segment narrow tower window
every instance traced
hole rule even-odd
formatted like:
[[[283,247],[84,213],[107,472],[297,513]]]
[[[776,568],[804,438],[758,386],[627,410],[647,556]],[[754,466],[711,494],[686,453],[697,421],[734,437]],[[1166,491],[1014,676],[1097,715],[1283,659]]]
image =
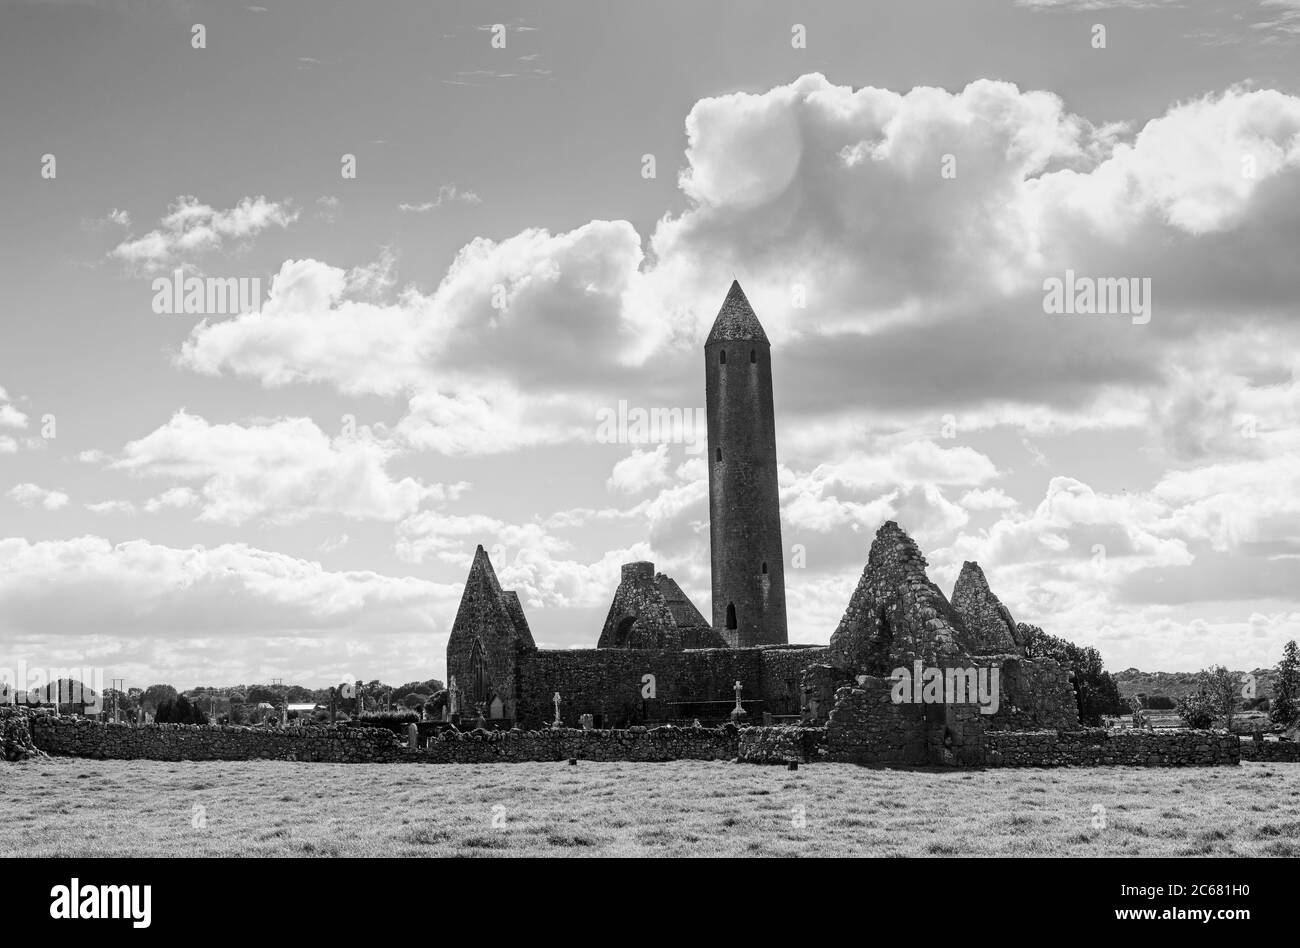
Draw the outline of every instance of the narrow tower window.
[[[721,448],[716,448],[716,461],[721,463],[722,459],[722,452]]]
[[[750,354],[750,360],[751,364],[756,364],[757,361],[756,356],[756,350],[751,349]]]
[[[733,630],[737,628],[737,624],[736,611],[734,603],[729,603],[727,607],[726,618],[726,628]]]
[[[768,566],[767,562],[762,562],[762,574],[767,576],[768,572]]]
[[[720,355],[720,361],[719,359],[720,364],[725,365],[726,363],[726,354],[725,350],[720,350],[719,357]]]

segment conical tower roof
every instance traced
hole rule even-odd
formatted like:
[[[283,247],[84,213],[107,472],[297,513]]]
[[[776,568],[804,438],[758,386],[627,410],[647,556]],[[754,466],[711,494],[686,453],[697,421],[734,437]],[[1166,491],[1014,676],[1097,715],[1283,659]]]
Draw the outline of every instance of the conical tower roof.
[[[733,282],[705,343],[706,347],[719,342],[735,340],[759,341],[768,346],[768,339],[737,279]]]

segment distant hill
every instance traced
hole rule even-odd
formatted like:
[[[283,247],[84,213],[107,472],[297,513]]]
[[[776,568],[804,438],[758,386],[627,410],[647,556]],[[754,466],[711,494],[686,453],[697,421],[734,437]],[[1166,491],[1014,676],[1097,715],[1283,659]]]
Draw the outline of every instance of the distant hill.
[[[1112,674],[1123,698],[1138,693],[1144,693],[1148,695],[1164,695],[1176,700],[1184,695],[1195,691],[1199,672],[1168,673],[1164,672],[1144,672],[1135,668],[1130,668]],[[1257,696],[1271,698],[1273,694],[1272,681],[1276,674],[1276,668],[1254,669],[1249,673],[1256,677]],[[1247,672],[1233,672],[1238,679],[1243,679]]]

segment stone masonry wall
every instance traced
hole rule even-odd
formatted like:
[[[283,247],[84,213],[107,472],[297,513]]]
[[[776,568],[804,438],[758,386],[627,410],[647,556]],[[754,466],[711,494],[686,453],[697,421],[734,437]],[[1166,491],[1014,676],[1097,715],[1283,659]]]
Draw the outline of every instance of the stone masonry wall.
[[[655,581],[654,564],[649,562],[633,562],[621,566],[621,581],[616,591],[597,644],[598,649],[681,649],[682,643],[676,619]]]
[[[27,708],[7,707],[0,707],[0,759],[7,761],[17,761],[39,756],[40,752],[33,743],[29,724],[32,714]]]
[[[638,727],[619,730],[562,728],[531,731],[477,731],[465,733],[447,732],[421,749],[409,753],[407,760],[425,763],[485,763],[540,762],[573,759],[593,761],[632,761],[649,762],[685,759],[730,761],[736,759],[740,731],[732,725],[719,728],[680,728],[666,725],[654,728]]]
[[[600,714],[602,726],[620,727],[650,722],[666,722],[679,716],[673,701],[734,701],[734,681],[739,680],[743,687],[742,699],[748,702],[762,698],[762,651],[758,649],[710,649],[687,651],[624,649],[577,649],[569,650],[540,650],[521,654],[518,723],[525,728],[543,726],[554,720],[553,694],[561,693],[561,721],[575,727],[583,713]],[[643,697],[645,675],[654,675],[654,698]]]
[[[928,763],[927,728],[920,705],[893,703],[890,692],[891,681],[883,678],[864,676],[856,686],[839,689],[826,726],[826,760],[861,764],[884,763],[919,765]]]
[[[1087,729],[1073,732],[1041,731],[1029,732],[989,731],[984,734],[986,765],[992,767],[1047,767],[1081,765],[1190,766],[1237,765],[1242,757],[1240,740],[1234,735],[1212,731],[1166,730],[1155,732],[1134,730],[1118,732],[1101,729]]]
[[[66,717],[38,716],[31,718],[35,746],[53,755],[113,759],[194,760],[243,760],[260,759],[354,763],[385,762],[403,759],[403,746],[395,734],[387,729],[310,727],[282,729],[161,724],[133,726]]]
[[[979,665],[996,665],[1000,668],[999,681],[999,707],[997,712],[986,717],[985,725],[987,729],[1025,731],[1049,729],[1072,731],[1080,728],[1077,698],[1067,670],[1052,659],[1027,660],[1015,655],[981,657],[972,663]]]
[[[969,641],[972,653],[978,655],[1017,653],[1019,648],[1015,639],[1016,623],[1007,609],[990,589],[983,572],[977,563],[968,560],[963,565],[952,594],[951,605],[963,621],[970,634]]]
[[[1300,742],[1290,741],[1264,741],[1244,740],[1239,739],[1241,760],[1271,762],[1300,762]]]
[[[805,763],[819,760],[826,741],[825,728],[790,726],[780,727],[750,727],[740,729],[737,759],[742,762],[782,764],[792,761]]]
[[[939,588],[926,576],[926,561],[916,543],[892,520],[880,527],[869,551],[868,561],[844,615],[829,643],[832,663],[849,672],[886,677],[895,667],[909,667],[916,658],[928,666],[945,664],[969,654],[966,646],[969,633]]]
[[[536,648],[518,599],[502,590],[486,552],[480,544],[476,551],[448,641],[447,654],[448,688],[455,681],[454,705],[462,712],[473,713],[477,704],[489,705],[495,698],[501,702],[504,717],[515,717],[514,697],[517,691],[518,655]]]
[[[824,646],[799,648],[764,648],[761,653],[762,662],[761,693],[766,705],[766,710],[774,714],[789,715],[800,714],[803,705],[801,681],[804,671],[811,666],[828,663],[829,648]]]
[[[30,716],[30,731],[36,748],[49,754],[104,759],[201,760],[273,760],[357,763],[471,763],[582,760],[600,761],[733,760],[762,763],[833,761],[866,764],[923,765],[941,762],[935,736],[946,727],[961,731],[961,720],[937,727],[923,717],[924,706],[891,703],[885,681],[868,679],[864,686],[841,689],[841,699],[826,728],[722,726],[717,728],[637,727],[621,730],[550,729],[537,731],[500,731],[446,732],[419,749],[411,749],[385,729],[320,727],[277,729],[157,724],[137,727],[46,715]],[[978,746],[959,739],[949,762],[997,767],[1130,766],[1232,766],[1241,760],[1300,761],[1300,743],[1244,741],[1224,732],[1177,730],[1118,732],[1087,728],[1079,731],[985,731]]]
[[[135,727],[76,718],[33,717],[35,745],[51,755],[109,759],[192,760],[275,760],[350,763],[464,763],[554,761],[572,758],[597,761],[734,760],[738,755],[741,730],[729,725],[718,728],[637,727],[625,730],[552,729],[537,731],[448,731],[419,748],[410,749],[389,730],[370,728],[302,728],[276,729],[158,724]],[[758,733],[777,729],[745,728]]]

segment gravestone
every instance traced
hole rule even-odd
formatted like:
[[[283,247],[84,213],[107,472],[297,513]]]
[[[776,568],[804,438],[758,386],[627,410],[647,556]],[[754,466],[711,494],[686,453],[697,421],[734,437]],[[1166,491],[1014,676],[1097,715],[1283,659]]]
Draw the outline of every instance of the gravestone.
[[[408,742],[408,748],[414,750],[418,748],[418,726],[414,723],[410,723],[407,730]]]
[[[585,713],[579,717],[579,724],[584,731],[591,730],[594,725],[593,715],[589,713]]]

